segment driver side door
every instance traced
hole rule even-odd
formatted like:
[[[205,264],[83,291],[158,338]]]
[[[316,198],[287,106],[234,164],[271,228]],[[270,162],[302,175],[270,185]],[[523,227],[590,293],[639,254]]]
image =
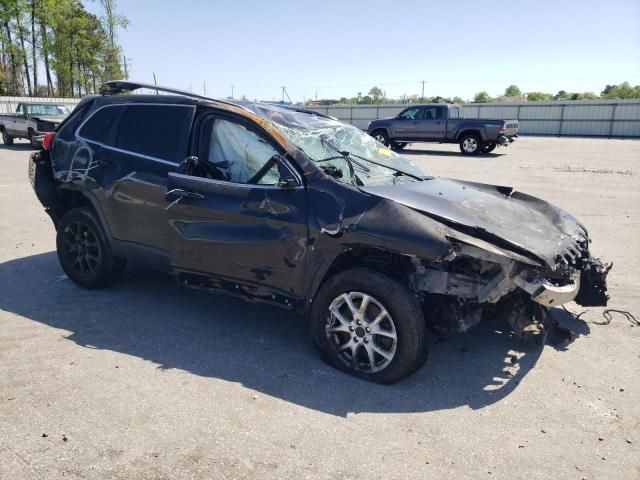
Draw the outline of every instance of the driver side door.
[[[393,123],[392,136],[394,140],[414,140],[418,135],[419,122],[422,116],[422,107],[409,107],[399,114]]]
[[[300,297],[306,257],[307,225],[307,194],[302,179],[277,143],[258,127],[244,119],[205,111],[197,121],[194,138],[197,166],[169,173],[166,198],[171,260],[182,282],[202,282],[201,286],[211,289],[229,290],[242,296],[254,297],[275,303],[285,303],[285,298]]]

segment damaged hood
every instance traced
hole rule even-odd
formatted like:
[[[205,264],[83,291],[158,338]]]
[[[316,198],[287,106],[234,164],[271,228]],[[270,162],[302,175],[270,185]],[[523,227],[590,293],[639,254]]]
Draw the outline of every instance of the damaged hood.
[[[541,260],[554,270],[561,259],[570,262],[586,247],[587,237],[586,229],[570,214],[540,199],[515,191],[511,188],[443,178],[434,178],[419,182],[409,182],[392,185],[361,187],[364,192],[391,200],[416,210],[454,229],[501,247]]]

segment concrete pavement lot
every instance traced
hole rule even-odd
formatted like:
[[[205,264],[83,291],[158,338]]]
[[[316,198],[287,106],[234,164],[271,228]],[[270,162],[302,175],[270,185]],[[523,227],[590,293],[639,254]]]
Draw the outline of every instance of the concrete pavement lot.
[[[589,309],[578,321],[554,311],[580,338],[565,348],[519,341],[509,335],[504,323],[486,322],[469,333],[445,339],[431,338],[428,365],[399,385],[381,386],[356,379],[325,366],[313,350],[305,323],[298,316],[280,310],[179,288],[171,277],[135,268],[129,269],[120,283],[103,291],[85,291],[65,278],[56,258],[54,228],[35,197],[26,176],[28,144],[0,147],[0,478],[337,478],[381,478],[640,479],[640,329],[619,315],[603,327],[602,309]],[[456,145],[420,145],[405,153],[432,174],[505,185],[547,199],[577,215],[589,227],[594,254],[616,263],[609,277],[611,308],[630,311],[639,319],[640,141],[622,140],[529,137],[485,157],[462,157]]]

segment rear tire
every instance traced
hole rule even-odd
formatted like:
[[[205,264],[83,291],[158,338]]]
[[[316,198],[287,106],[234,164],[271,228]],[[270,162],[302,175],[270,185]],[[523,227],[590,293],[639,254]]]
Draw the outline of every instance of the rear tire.
[[[6,145],[13,145],[14,143],[14,138],[7,133],[6,130],[2,129],[2,135],[3,143]]]
[[[80,207],[71,210],[64,215],[57,226],[57,236],[56,241],[58,257],[61,265],[68,277],[77,284],[88,289],[96,289],[110,285],[118,278],[125,268],[126,260],[113,256],[108,239],[100,222],[92,211],[84,207]]]
[[[416,371],[425,363],[427,356],[427,335],[422,310],[416,297],[406,288],[394,280],[376,271],[363,268],[356,268],[339,273],[325,282],[314,300],[311,312],[310,325],[313,340],[323,359],[332,366],[355,376],[376,382],[388,384],[398,382]]]
[[[377,130],[373,132],[372,132],[371,136],[386,147],[390,147],[390,141],[388,136],[384,130]]]
[[[390,146],[393,151],[400,151],[404,149],[405,149],[408,144],[408,143],[391,142],[391,144]]]
[[[481,151],[482,147],[482,143],[480,137],[476,134],[471,133],[467,134],[463,134],[460,138],[460,150],[463,154],[468,155],[478,155]]]

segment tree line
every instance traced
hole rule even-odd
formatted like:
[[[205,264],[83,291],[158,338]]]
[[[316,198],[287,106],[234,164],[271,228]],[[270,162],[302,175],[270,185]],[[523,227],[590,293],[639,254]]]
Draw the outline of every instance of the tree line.
[[[592,92],[569,92],[564,90],[560,90],[555,94],[537,91],[523,93],[517,85],[510,85],[505,91],[503,96],[496,98],[491,97],[486,91],[479,92],[474,95],[473,101],[477,103],[486,103],[498,100],[507,100],[512,99],[526,101],[590,100],[605,99],[625,99],[640,98],[640,86],[631,86],[628,82],[624,82],[618,85],[609,85],[608,83],[599,95]]]
[[[102,14],[97,16],[87,11],[79,0],[0,0],[0,95],[78,97],[97,92],[104,81],[115,79],[127,78],[128,65],[117,39],[117,33],[120,28],[127,28],[128,19],[117,12],[116,0],[99,0]]]
[[[504,95],[493,97],[486,91],[482,91],[475,94],[471,103],[488,103],[496,101],[532,101],[575,100],[620,99],[640,98],[640,86],[631,86],[628,81],[617,85],[608,83],[599,95],[592,92],[570,92],[561,90],[555,94],[536,91],[524,92],[516,85],[510,85],[505,90]],[[422,97],[416,94],[397,98],[388,98],[383,90],[374,85],[364,97],[360,94],[356,97],[343,97],[336,101],[341,104],[396,104],[419,103],[454,103],[459,104],[469,103],[459,96],[449,97],[436,96]]]

